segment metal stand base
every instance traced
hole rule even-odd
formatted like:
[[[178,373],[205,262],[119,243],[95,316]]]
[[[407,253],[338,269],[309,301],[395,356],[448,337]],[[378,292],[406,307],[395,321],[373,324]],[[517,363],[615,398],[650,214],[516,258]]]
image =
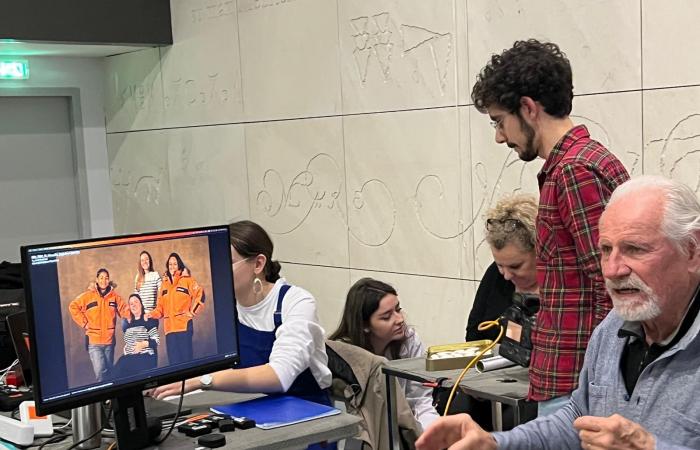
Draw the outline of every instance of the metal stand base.
[[[99,431],[102,427],[102,412],[100,403],[97,403],[73,409],[71,413],[73,433],[73,443],[75,444],[92,435],[92,437],[79,445],[75,448],[82,450],[98,448],[101,446],[101,434]]]

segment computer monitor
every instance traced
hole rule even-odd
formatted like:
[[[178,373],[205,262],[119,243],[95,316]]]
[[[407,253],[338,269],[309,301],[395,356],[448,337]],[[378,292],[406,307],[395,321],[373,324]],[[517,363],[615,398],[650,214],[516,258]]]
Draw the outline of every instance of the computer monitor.
[[[147,436],[142,390],[239,365],[239,351],[229,234],[227,225],[202,228],[84,240],[22,247],[21,252],[25,283],[27,316],[37,412],[42,415],[114,398],[114,421],[120,448],[137,448],[146,445],[148,441],[122,442],[124,436],[134,437],[137,427]],[[156,275],[142,269],[142,257],[147,253]],[[157,285],[157,294],[145,292],[147,285]],[[131,294],[141,288],[141,302]]]

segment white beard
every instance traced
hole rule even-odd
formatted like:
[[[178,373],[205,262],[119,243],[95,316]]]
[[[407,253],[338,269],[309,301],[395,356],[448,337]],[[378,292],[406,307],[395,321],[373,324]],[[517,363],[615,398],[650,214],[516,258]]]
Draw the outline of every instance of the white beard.
[[[611,297],[614,309],[625,321],[646,321],[651,320],[657,317],[661,314],[658,297],[649,286],[644,283],[636,274],[633,273],[625,279],[619,280],[614,280],[606,279],[606,287]],[[637,298],[634,299],[616,294],[615,289],[638,289]]]

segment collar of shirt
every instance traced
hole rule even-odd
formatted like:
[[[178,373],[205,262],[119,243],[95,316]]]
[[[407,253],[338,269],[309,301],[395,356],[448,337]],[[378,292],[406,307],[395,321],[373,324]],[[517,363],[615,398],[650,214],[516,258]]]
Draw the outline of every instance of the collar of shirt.
[[[550,153],[538,175],[538,179],[542,182],[548,173],[559,164],[565,153],[567,153],[561,149],[570,149],[575,141],[584,138],[589,138],[590,135],[585,125],[578,125],[570,130],[559,140]]]

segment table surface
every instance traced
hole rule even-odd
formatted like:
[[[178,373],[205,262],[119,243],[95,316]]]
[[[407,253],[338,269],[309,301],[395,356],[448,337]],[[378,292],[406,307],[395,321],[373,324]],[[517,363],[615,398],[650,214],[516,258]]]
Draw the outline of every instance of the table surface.
[[[516,405],[527,398],[529,386],[528,375],[528,369],[518,366],[481,373],[472,368],[464,376],[459,385],[469,394],[475,397],[512,405]],[[432,381],[444,376],[452,381],[446,385],[451,387],[463,369],[427,371],[424,357],[416,358],[391,360],[383,369],[384,373],[405,379],[406,374]]]
[[[269,430],[264,430],[257,428],[224,433],[227,443],[220,449],[227,450],[262,449],[270,450],[287,449],[305,449],[308,445],[324,441],[333,442],[355,436],[358,432],[360,419],[355,416],[342,412],[335,415]],[[258,397],[261,394],[242,394],[214,391],[199,392],[185,395],[183,405],[192,408],[194,414],[198,412],[208,412],[211,406],[228,404]],[[192,450],[199,446],[196,438],[190,438],[174,429],[168,439],[157,447],[146,447],[150,449],[176,450],[185,449]],[[72,445],[72,439],[69,437],[60,443],[47,445],[45,449],[56,450],[66,449]],[[114,439],[102,438],[102,449],[107,449]]]
[[[310,444],[325,441],[336,441],[354,436],[358,433],[360,419],[355,416],[342,412],[340,414],[273,429],[267,430],[256,428],[225,433],[227,444],[223,449],[304,449]],[[193,412],[202,411],[208,411],[209,407],[247,400],[261,396],[257,394],[237,394],[225,392],[208,391],[189,395],[185,397],[184,404],[192,408]],[[193,449],[197,446],[197,438],[189,438],[178,432],[174,431],[168,439],[160,448],[167,449]]]

